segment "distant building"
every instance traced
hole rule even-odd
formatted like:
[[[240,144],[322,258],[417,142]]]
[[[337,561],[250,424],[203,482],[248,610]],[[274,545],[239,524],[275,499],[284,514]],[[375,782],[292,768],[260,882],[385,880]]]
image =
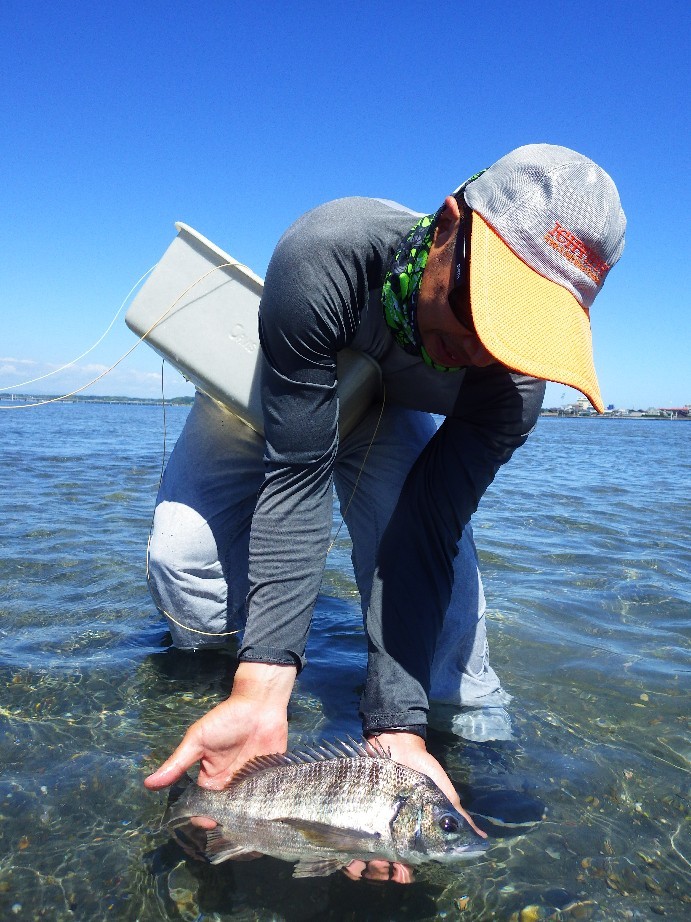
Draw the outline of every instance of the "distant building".
[[[659,415],[669,416],[671,418],[688,417],[691,411],[689,405],[681,407],[661,408],[658,411]]]
[[[561,407],[543,408],[541,415],[579,417],[619,418],[638,419],[642,418],[653,419],[691,419],[691,405],[664,408],[650,407],[646,410],[639,408],[615,408],[614,404],[609,404],[602,415],[597,414],[586,397],[580,396],[576,402]]]
[[[575,403],[567,405],[564,407],[562,412],[567,415],[590,415],[595,412],[586,396],[580,396]]]

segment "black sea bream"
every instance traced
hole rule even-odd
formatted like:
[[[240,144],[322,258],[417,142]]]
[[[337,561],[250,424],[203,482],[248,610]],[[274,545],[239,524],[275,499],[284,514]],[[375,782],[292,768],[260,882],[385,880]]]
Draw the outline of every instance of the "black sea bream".
[[[213,864],[258,853],[297,863],[294,877],[327,876],[355,859],[382,859],[414,865],[427,861],[453,861],[478,856],[484,849],[484,842],[428,776],[400,764],[368,744],[353,741],[328,744],[289,753],[256,758],[243,767],[224,790],[217,792],[203,789],[187,778],[183,793],[173,791],[162,823],[172,830],[187,824],[192,816],[207,816],[219,824],[206,834],[206,856]]]

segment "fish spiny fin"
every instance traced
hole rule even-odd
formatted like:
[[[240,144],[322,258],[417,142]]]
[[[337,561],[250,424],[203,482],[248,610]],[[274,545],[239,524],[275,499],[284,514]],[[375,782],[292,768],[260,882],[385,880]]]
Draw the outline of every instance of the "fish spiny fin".
[[[390,754],[365,740],[358,741],[348,736],[345,740],[325,741],[316,746],[309,746],[300,750],[296,750],[292,753],[298,761],[310,762],[327,761],[340,758],[390,758]]]
[[[367,740],[363,740],[362,743],[357,743],[349,737],[350,741],[360,748],[364,754],[372,758],[392,760],[390,749],[384,749],[384,748],[376,736],[373,743]]]
[[[297,863],[293,871],[293,878],[321,877],[328,876],[345,866],[342,859],[334,858],[322,858],[314,860],[302,861]]]
[[[373,758],[377,759],[390,758],[390,754],[365,740],[357,741],[350,736],[345,740],[325,741],[320,744],[290,751],[283,754],[278,753],[269,755],[259,756],[251,760],[241,767],[231,780],[227,788],[232,788],[235,784],[269,770],[286,766],[328,761],[335,759],[352,758]]]
[[[269,770],[291,764],[295,764],[296,760],[289,753],[285,754],[275,754],[256,757],[246,763],[235,773],[226,789],[231,788],[237,783],[250,777],[255,776]]]

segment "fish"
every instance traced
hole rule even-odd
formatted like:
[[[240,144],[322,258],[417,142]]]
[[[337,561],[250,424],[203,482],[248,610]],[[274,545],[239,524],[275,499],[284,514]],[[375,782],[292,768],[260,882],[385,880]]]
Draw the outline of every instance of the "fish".
[[[295,863],[293,877],[328,876],[356,859],[367,861],[379,859],[415,866],[428,861],[447,862],[471,859],[485,852],[485,842],[428,776],[395,761],[388,752],[350,738],[286,753],[256,757],[241,768],[222,791],[201,788],[187,775],[171,793],[161,825],[174,834],[196,817],[209,817],[219,825],[206,832],[205,858],[213,864],[264,855]]]

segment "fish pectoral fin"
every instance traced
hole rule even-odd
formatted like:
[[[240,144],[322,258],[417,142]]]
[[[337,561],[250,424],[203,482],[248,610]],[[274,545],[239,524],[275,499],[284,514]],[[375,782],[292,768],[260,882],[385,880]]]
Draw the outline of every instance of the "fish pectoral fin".
[[[239,860],[250,860],[260,854],[255,851],[251,848],[246,846],[237,845],[230,841],[220,832],[218,826],[215,829],[207,831],[205,854],[210,863],[215,865],[230,859]]]
[[[294,818],[280,818],[279,822],[289,826],[299,833],[312,844],[334,850],[345,851],[361,851],[368,841],[374,842],[381,838],[380,834],[344,827],[337,827],[330,824]]]
[[[320,858],[312,860],[303,860],[297,863],[293,871],[293,878],[320,877],[328,876],[346,866],[342,859],[334,858]]]
[[[190,817],[183,805],[175,806],[188,787],[194,783],[189,774],[185,773],[181,778],[170,787],[166,804],[166,808],[160,824],[160,830],[163,831],[166,827],[173,829],[187,822]]]

